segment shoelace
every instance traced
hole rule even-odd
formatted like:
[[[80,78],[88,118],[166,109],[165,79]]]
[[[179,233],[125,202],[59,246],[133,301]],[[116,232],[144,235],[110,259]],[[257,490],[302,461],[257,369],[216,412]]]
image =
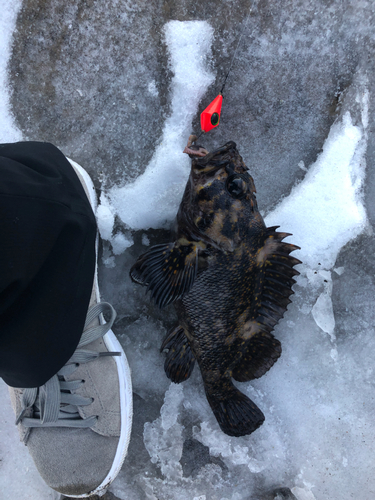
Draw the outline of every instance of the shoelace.
[[[82,420],[78,410],[78,406],[86,406],[94,402],[92,398],[85,397],[72,393],[85,382],[81,380],[66,381],[65,378],[71,375],[81,363],[86,363],[103,356],[120,356],[121,352],[95,352],[80,348],[104,336],[111,328],[116,317],[116,312],[109,303],[103,302],[95,305],[89,309],[86,319],[82,336],[75,352],[63,368],[41,387],[25,389],[22,395],[21,410],[16,420],[16,425],[22,421],[24,427],[64,427],[87,428],[92,427],[97,419],[96,415]],[[110,312],[111,317],[108,323],[88,328],[93,320],[105,311]],[[33,407],[33,418],[24,416],[28,410]]]

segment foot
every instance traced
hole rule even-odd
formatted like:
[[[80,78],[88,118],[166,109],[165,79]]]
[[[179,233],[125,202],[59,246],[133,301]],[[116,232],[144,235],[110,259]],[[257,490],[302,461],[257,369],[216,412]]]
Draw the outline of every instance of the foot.
[[[116,313],[110,304],[100,302],[96,275],[85,326],[79,345],[71,358],[62,369],[41,387],[30,389],[21,389],[9,388],[11,399],[22,441],[26,444],[42,477],[49,486],[68,497],[82,498],[97,494],[101,496],[119,472],[126,455],[130,437],[132,418],[132,395],[130,371],[124,352],[111,329]],[[73,161],[71,163],[82,183],[95,212],[96,197],[94,187],[87,173]],[[103,313],[107,316],[108,322],[104,320]]]

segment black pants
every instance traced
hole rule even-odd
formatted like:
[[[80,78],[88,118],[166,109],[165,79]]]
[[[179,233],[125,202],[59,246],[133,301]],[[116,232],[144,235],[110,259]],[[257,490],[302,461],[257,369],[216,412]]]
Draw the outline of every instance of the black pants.
[[[55,374],[68,360],[77,346],[82,333],[92,289],[96,259],[95,252],[96,220],[83,188],[73,168],[63,154],[51,144],[31,142],[0,145],[0,372],[0,376],[9,386],[26,388],[40,386]]]

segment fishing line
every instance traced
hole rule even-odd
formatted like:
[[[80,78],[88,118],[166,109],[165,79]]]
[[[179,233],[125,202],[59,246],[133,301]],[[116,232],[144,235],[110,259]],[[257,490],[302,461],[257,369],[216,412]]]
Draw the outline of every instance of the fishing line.
[[[250,8],[248,14],[246,18],[245,23],[238,41],[236,48],[232,57],[228,71],[226,75],[221,89],[218,96],[212,101],[200,115],[201,127],[202,131],[197,138],[199,138],[202,134],[207,132],[218,126],[220,122],[221,109],[222,105],[223,97],[223,92],[229,75],[232,69],[233,63],[236,57],[236,55],[249,20],[252,9]]]
[[[231,61],[229,69],[225,77],[224,82],[221,89],[219,94],[223,95],[224,88],[226,84],[227,79],[231,71],[234,59],[235,59],[238,49],[244,33],[247,26],[248,21],[251,13],[251,7],[247,16],[244,27],[243,28],[239,39],[233,56]]]

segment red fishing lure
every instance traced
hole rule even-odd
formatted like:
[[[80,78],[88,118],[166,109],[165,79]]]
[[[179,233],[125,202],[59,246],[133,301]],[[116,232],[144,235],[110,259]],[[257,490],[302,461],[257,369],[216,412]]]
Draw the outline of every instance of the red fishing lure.
[[[223,97],[220,93],[206,108],[201,114],[201,127],[202,131],[206,133],[219,125]]]

